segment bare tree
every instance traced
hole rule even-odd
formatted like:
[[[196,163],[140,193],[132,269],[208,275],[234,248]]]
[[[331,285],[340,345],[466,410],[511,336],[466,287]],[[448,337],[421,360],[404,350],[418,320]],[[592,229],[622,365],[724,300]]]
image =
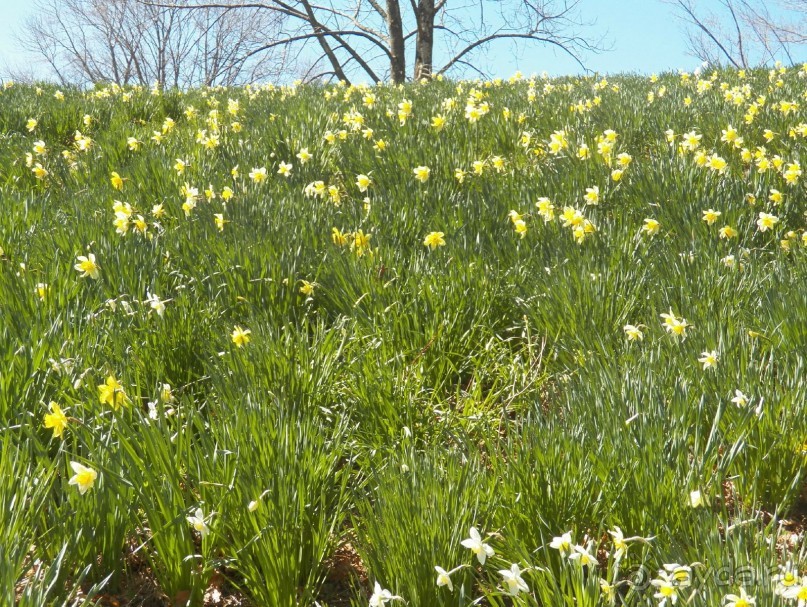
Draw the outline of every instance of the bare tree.
[[[265,46],[266,38],[281,27],[284,16],[256,9],[241,11],[225,8],[208,8],[189,13],[176,7],[160,7],[131,0],[35,0],[34,16],[27,21],[20,37],[22,46],[41,59],[61,82],[92,82],[107,81],[122,84],[149,84],[157,81],[168,86],[184,87],[196,85],[229,85],[276,76],[285,59],[281,47],[272,52],[254,52],[257,48]]]
[[[477,53],[496,44],[548,44],[570,56],[581,65],[584,53],[601,50],[601,42],[582,35],[580,31],[585,25],[579,9],[580,0],[408,0],[319,0],[213,0],[194,0],[183,4],[169,0],[137,0],[154,6],[194,10],[219,9],[259,10],[284,16],[286,20],[281,33],[254,52],[314,44],[318,47],[317,57],[307,77],[335,77],[349,82],[348,73],[378,81],[387,76],[396,84],[406,80],[408,60],[413,59],[412,77],[418,79],[461,67],[481,71],[472,61]],[[323,63],[328,66],[316,71]]]
[[[679,16],[687,26],[689,51],[696,57],[713,64],[728,63],[740,69],[779,60],[793,64],[795,51],[807,42],[807,0],[783,0],[775,1],[753,0],[718,0],[712,10],[703,10],[703,3],[692,0],[662,0],[674,6]]]

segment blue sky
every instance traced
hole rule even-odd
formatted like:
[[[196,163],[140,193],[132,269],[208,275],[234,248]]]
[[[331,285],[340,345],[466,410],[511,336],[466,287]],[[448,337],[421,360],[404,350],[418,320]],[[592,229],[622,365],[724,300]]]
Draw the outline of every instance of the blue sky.
[[[606,33],[611,43],[612,51],[589,56],[585,63],[591,69],[602,73],[629,72],[635,71],[649,73],[681,68],[692,68],[700,62],[687,55],[685,40],[680,24],[673,14],[672,8],[658,0],[584,0],[585,20],[597,22],[593,29],[599,34]],[[530,51],[524,52],[518,60],[510,60],[507,72],[515,71],[516,66],[526,73],[547,71],[551,74],[565,74],[579,71],[579,66],[570,58],[549,48],[531,47]]]
[[[583,0],[587,18],[596,22],[596,31],[607,33],[613,46],[612,51],[590,56],[586,62],[588,67],[601,73],[630,72],[648,73],[680,68],[693,69],[699,62],[687,55],[685,37],[671,7],[658,0]],[[578,72],[579,68],[572,60],[546,47],[530,47],[515,58],[511,48],[503,44],[489,49],[486,61],[494,68],[492,76],[509,76],[518,68],[526,74],[546,71],[554,75]],[[0,76],[6,76],[8,66],[25,65],[29,59],[17,46],[13,35],[32,12],[31,0],[0,0]],[[708,0],[703,0],[706,6],[712,3]]]

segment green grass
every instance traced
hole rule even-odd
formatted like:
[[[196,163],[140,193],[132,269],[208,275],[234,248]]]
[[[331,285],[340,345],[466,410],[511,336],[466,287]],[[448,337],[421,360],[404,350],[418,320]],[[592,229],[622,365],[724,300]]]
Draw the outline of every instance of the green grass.
[[[804,69],[678,75],[543,79],[346,88],[341,86],[265,87],[160,92],[100,86],[88,91],[9,85],[0,92],[0,597],[2,605],[93,605],[104,594],[127,600],[128,581],[145,562],[166,605],[200,605],[211,580],[224,577],[256,606],[367,605],[376,583],[412,607],[657,605],[664,564],[691,565],[691,586],[680,579],[671,587],[680,604],[719,607],[743,585],[759,607],[793,603],[770,578],[783,566],[800,575],[807,565],[803,537],[807,427],[807,233],[805,180],[793,165],[807,158]],[[566,532],[594,561],[583,566],[549,544]],[[474,526],[494,551],[483,566],[462,543]],[[84,494],[72,483],[71,461],[91,467],[98,475]],[[502,573],[515,563],[529,591],[510,596]],[[53,401],[68,420],[61,437],[43,426]],[[116,409],[97,389],[112,376],[126,395]],[[100,269],[97,281],[73,266],[92,252]],[[357,562],[349,574],[335,572],[339,550],[355,553]],[[688,323],[680,336],[666,330],[661,316],[670,312]],[[613,535],[618,526],[629,539],[627,554],[616,559]],[[468,103],[490,108],[476,123],[465,117]],[[437,585],[436,565],[450,571],[454,589]],[[423,238],[442,231],[445,245],[430,251]],[[612,178],[622,152],[631,156],[619,181]],[[535,204],[549,197],[555,216],[544,218]],[[683,145],[690,130],[702,135],[696,151]],[[760,212],[779,219],[769,230],[759,228]],[[644,339],[628,341],[624,325],[638,326]],[[401,123],[397,110],[407,98],[413,114]],[[584,194],[599,186],[599,205],[586,204]],[[267,180],[256,184],[248,174],[266,166]],[[235,326],[249,331],[247,343],[234,343]],[[412,171],[421,165],[432,170],[423,184]],[[294,164],[289,178],[276,173],[281,161]],[[710,369],[697,360],[711,351],[718,360]],[[610,159],[598,149],[614,131]],[[702,219],[707,208],[722,213],[713,225]],[[367,193],[355,184],[360,173],[372,179]],[[326,186],[321,196],[305,192],[317,180]],[[185,186],[200,193],[183,209]],[[202,532],[190,523],[199,508],[204,516]],[[333,595],[334,575],[350,597]],[[660,222],[657,234],[644,229],[646,218]],[[112,171],[124,178],[122,191],[112,187]],[[305,164],[296,157],[304,147],[313,155]],[[723,136],[731,124],[742,142]]]

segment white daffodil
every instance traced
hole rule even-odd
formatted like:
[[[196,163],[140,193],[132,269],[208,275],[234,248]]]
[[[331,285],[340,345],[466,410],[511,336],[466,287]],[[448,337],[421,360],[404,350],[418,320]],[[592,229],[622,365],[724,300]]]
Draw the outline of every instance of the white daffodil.
[[[438,575],[437,577],[436,584],[438,587],[447,586],[449,591],[453,591],[453,585],[452,581],[450,577],[450,573],[441,567],[435,565],[435,569]]]
[[[735,391],[735,396],[730,401],[738,407],[743,407],[747,405],[749,401],[749,397],[742,392],[738,388]]]
[[[792,564],[789,560],[785,565],[779,565],[780,572],[772,577],[772,581],[775,585],[774,593],[780,596],[784,596],[786,592],[797,586],[799,580],[797,573],[793,568]]]
[[[193,516],[186,517],[188,521],[194,529],[200,533],[203,538],[210,532],[209,528],[205,521],[205,517],[202,508],[197,508]]]
[[[659,599],[659,607],[665,607],[668,602],[672,605],[676,605],[678,598],[678,594],[677,587],[669,573],[662,570],[659,573],[659,578],[652,580],[651,583],[657,590],[654,594],[654,598]]]
[[[778,594],[787,599],[793,599],[797,600],[797,607],[805,607],[807,604],[807,576],[801,578],[801,583],[795,583],[786,587]]]
[[[614,559],[620,559],[627,552],[628,546],[623,533],[619,526],[615,526],[614,530],[608,530],[612,537],[613,549],[612,555]]]
[[[726,602],[725,607],[752,607],[755,603],[755,598],[748,595],[743,587],[740,587],[740,595],[730,594],[727,595],[723,598]]]
[[[469,533],[469,538],[464,540],[461,542],[462,546],[471,550],[476,555],[480,565],[484,565],[487,558],[495,555],[493,548],[483,542],[479,531],[475,527],[471,527]]]
[[[152,309],[161,317],[163,317],[165,310],[165,303],[156,295],[147,291],[147,301]]]
[[[382,589],[379,583],[376,581],[374,585],[374,591],[369,602],[369,607],[384,607],[386,603],[392,600],[402,600],[402,598],[396,595],[392,595],[390,591],[386,589]]]
[[[669,575],[669,579],[678,587],[689,587],[691,584],[691,575],[692,571],[690,566],[684,565],[680,565],[676,563],[671,564],[663,564],[664,569]]]
[[[559,550],[562,555],[565,556],[569,554],[572,550],[572,541],[571,532],[567,532],[558,537],[554,537],[550,545],[551,548]]]
[[[506,586],[507,591],[510,595],[515,596],[520,592],[529,592],[529,588],[521,576],[521,571],[518,565],[514,563],[509,570],[499,570],[499,574],[504,578],[504,582]]]
[[[589,552],[591,545],[587,547],[576,545],[572,548],[572,553],[568,556],[569,560],[577,561],[582,566],[587,566],[597,564],[596,558]]]

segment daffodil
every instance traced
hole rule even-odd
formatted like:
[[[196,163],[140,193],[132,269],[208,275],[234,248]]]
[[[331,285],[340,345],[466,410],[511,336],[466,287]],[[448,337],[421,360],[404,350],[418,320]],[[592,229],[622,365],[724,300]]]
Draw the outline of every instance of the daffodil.
[[[713,154],[707,158],[707,163],[710,169],[714,171],[719,173],[723,173],[727,167],[727,161],[721,157],[715,154]]]
[[[353,241],[351,245],[352,250],[356,252],[357,256],[362,257],[369,247],[370,240],[373,236],[370,234],[366,234],[361,230],[357,230],[353,235]]]
[[[639,341],[643,340],[644,335],[640,328],[632,324],[628,324],[623,327],[626,337],[630,341]]]
[[[44,180],[50,173],[39,163],[37,163],[33,166],[32,171],[38,180]]]
[[[39,297],[40,301],[45,301],[49,292],[50,288],[47,283],[37,283],[35,290],[36,295]],[[0,256],[2,256],[2,250],[0,250]]]
[[[554,537],[549,546],[554,549],[558,550],[564,557],[571,553],[573,541],[572,539],[571,532],[566,532],[560,536]]]
[[[110,181],[113,188],[117,190],[122,190],[124,185],[124,179],[115,171],[111,172]]]
[[[740,595],[729,594],[724,597],[725,607],[751,607],[755,605],[756,599],[752,596],[748,595],[746,591],[743,587],[740,587]]]
[[[807,604],[807,576],[804,576],[799,584],[785,590],[781,595],[785,598],[797,601],[797,607],[805,607]]]
[[[711,225],[723,214],[719,211],[717,211],[710,208],[709,210],[702,211],[702,219],[709,225]]]
[[[672,605],[676,605],[678,598],[678,590],[676,586],[668,573],[663,570],[659,572],[659,578],[652,580],[650,584],[656,588],[654,596],[659,602],[659,607],[665,607],[668,602]]]
[[[331,236],[334,244],[338,246],[345,246],[348,241],[348,237],[344,234],[337,228],[333,226]]]
[[[86,256],[77,256],[77,263],[73,266],[77,271],[82,272],[81,277],[89,277],[96,281],[100,276],[100,267],[96,262],[95,254],[90,253]]]
[[[677,318],[670,308],[670,313],[663,313],[660,315],[664,322],[664,327],[667,332],[678,336],[682,336],[686,334],[686,330],[689,325],[685,318]]]
[[[106,378],[105,383],[97,386],[99,401],[102,404],[106,404],[110,406],[115,410],[119,409],[121,405],[128,403],[128,398],[121,383],[111,374]]]
[[[404,600],[399,596],[393,595],[389,590],[383,589],[377,581],[374,583],[374,590],[369,602],[369,607],[384,607],[386,603],[392,600]]]
[[[48,407],[50,412],[44,415],[44,428],[53,429],[53,437],[56,438],[61,437],[68,424],[68,419],[60,407],[56,402],[50,402]]]
[[[419,166],[412,170],[416,179],[422,183],[428,181],[430,174],[430,168],[426,166]]]
[[[147,292],[147,302],[150,306],[152,310],[158,314],[158,316],[163,317],[165,310],[165,303],[155,294]]]
[[[703,366],[703,370],[716,366],[718,361],[718,356],[715,350],[702,352],[701,356],[698,360]]]
[[[367,191],[372,184],[372,181],[370,177],[364,174],[359,174],[356,178],[356,184],[359,190],[359,191],[363,193]]]
[[[424,237],[423,245],[433,250],[441,246],[445,246],[446,243],[444,238],[445,234],[442,232],[434,231],[436,232],[431,232]]]
[[[280,162],[279,167],[277,173],[287,178],[291,176],[291,174],[293,167],[292,163]]]
[[[691,584],[691,567],[686,565],[682,565],[675,563],[670,564],[663,564],[664,570],[668,575],[669,579],[678,587],[689,587]]]
[[[261,183],[265,181],[267,177],[267,170],[264,166],[260,168],[253,168],[249,174],[249,178],[255,183]]]
[[[449,590],[453,592],[453,584],[449,574],[446,570],[439,566],[435,566],[435,570],[438,574],[436,584],[439,587],[447,586]]]
[[[745,407],[749,401],[749,397],[740,390],[736,388],[735,394],[731,401],[733,403],[738,407]]]
[[[778,222],[779,222],[779,218],[777,216],[763,212],[760,212],[758,216],[757,225],[760,232],[765,232],[770,229],[773,229]]]
[[[249,343],[251,334],[251,330],[247,329],[243,329],[242,327],[236,325],[233,330],[231,335],[232,341],[236,346],[240,348]]]
[[[646,218],[642,227],[642,231],[650,236],[654,236],[659,233],[660,227],[660,222],[655,219],[651,218]]]
[[[719,237],[722,239],[730,239],[736,237],[739,233],[732,227],[727,225],[719,229]]]
[[[628,544],[620,527],[616,526],[613,530],[609,530],[608,532],[612,537],[612,542],[613,546],[612,555],[614,559],[619,559],[624,556],[628,549]]]
[[[576,545],[572,547],[572,551],[568,556],[569,560],[576,561],[582,566],[586,566],[595,565],[597,562],[595,557],[589,551],[591,546],[585,547]]]
[[[789,562],[784,565],[779,566],[780,572],[772,577],[772,581],[775,585],[774,589],[774,593],[780,596],[784,596],[787,594],[793,594],[794,589],[800,590],[799,585],[799,579],[796,571],[793,570],[792,563]],[[806,580],[803,578],[801,586],[804,586]]]
[[[607,603],[611,605],[615,604],[616,596],[616,585],[609,583],[606,579],[600,578],[599,582],[600,586],[600,590],[602,595],[605,599]]]
[[[539,215],[544,219],[545,223],[549,223],[554,219],[555,215],[555,207],[552,203],[548,197],[540,197],[536,203],[537,210]]]
[[[509,570],[499,570],[499,574],[503,577],[505,588],[510,595],[516,596],[521,592],[529,592],[529,588],[528,586],[521,576],[521,571],[517,563],[513,563]]]
[[[205,520],[204,512],[201,508],[197,508],[192,516],[188,516],[186,519],[192,527],[194,529],[199,532],[202,538],[204,538],[208,535],[210,530]]]
[[[83,495],[88,491],[92,489],[97,478],[97,472],[93,469],[86,466],[78,462],[71,461],[70,466],[74,473],[74,474],[69,480],[68,484],[77,486],[80,494]]]
[[[481,534],[475,527],[471,527],[469,533],[469,538],[461,541],[461,545],[466,548],[470,549],[473,554],[475,554],[480,565],[484,565],[488,557],[493,557],[495,553],[494,549],[490,546],[482,541]]]

